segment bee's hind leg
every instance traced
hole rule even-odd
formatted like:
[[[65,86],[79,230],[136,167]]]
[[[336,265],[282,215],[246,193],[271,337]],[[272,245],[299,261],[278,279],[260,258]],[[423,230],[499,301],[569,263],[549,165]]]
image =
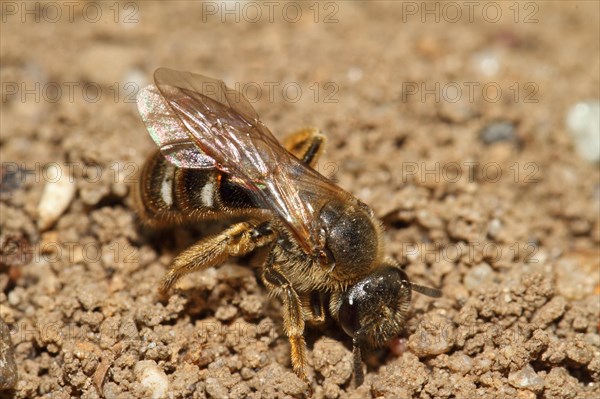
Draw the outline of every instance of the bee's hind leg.
[[[319,158],[324,151],[326,143],[326,138],[317,128],[306,128],[297,131],[289,135],[283,139],[283,144],[286,149],[305,164],[311,167],[315,167]]]
[[[245,256],[257,248],[271,244],[275,239],[275,233],[268,227],[268,223],[259,224],[252,222],[241,222],[231,226],[219,234],[205,238],[187,249],[175,258],[169,271],[162,280],[161,292],[165,293],[182,277],[192,272],[200,271],[221,264],[231,257]]]

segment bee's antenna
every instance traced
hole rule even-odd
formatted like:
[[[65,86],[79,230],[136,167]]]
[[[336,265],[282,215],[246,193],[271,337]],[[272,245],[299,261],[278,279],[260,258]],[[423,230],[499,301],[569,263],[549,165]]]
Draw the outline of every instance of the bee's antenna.
[[[428,287],[413,283],[410,283],[411,289],[424,295],[435,298],[438,298],[442,296],[442,292],[439,290],[434,288]]]

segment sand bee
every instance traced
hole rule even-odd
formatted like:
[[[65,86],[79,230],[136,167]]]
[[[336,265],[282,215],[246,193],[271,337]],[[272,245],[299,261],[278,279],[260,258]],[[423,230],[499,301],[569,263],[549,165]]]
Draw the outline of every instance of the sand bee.
[[[240,93],[227,88],[223,82],[195,74],[162,68],[154,72],[155,85],[147,86],[138,96],[139,112],[152,138],[160,149],[148,159],[143,168],[135,200],[142,219],[152,225],[178,224],[198,220],[231,218],[240,220],[219,234],[205,238],[176,257],[162,283],[161,291],[166,292],[184,275],[221,264],[230,258],[258,252],[263,262],[261,277],[268,290],[283,301],[284,328],[290,342],[292,363],[295,373],[306,381],[306,347],[303,333],[306,323],[322,324],[329,313],[352,339],[356,384],[363,383],[361,347],[381,345],[401,331],[408,312],[412,290],[434,297],[441,295],[438,290],[411,283],[403,270],[393,260],[385,258],[382,226],[368,206],[324,177],[313,169],[324,148],[325,137],[316,130],[302,130],[290,136],[281,145],[262,122],[250,104]]]

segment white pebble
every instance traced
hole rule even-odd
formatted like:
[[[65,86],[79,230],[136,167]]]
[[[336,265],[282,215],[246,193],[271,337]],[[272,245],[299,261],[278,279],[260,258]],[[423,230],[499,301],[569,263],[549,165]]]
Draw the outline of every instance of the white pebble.
[[[472,61],[474,65],[476,70],[477,70],[484,75],[489,76],[493,76],[497,74],[500,67],[500,63],[498,55],[494,52],[489,50],[485,50],[475,54]]]
[[[13,289],[15,290],[10,291],[8,295],[8,303],[13,306],[17,306],[21,301],[22,297],[19,290],[17,289]]]
[[[600,102],[596,101],[590,101],[588,102],[581,102],[574,105],[569,111],[567,115],[566,122],[567,127],[575,142],[575,147],[580,156],[591,162],[600,162]]]
[[[123,79],[124,82],[133,84],[133,87],[140,88],[147,86],[151,82],[148,82],[147,75],[145,72],[138,68],[134,68],[127,71]]]
[[[361,68],[357,67],[350,67],[347,72],[347,76],[349,80],[351,83],[355,83],[361,80],[363,76],[363,72]]]
[[[75,194],[76,187],[74,178],[67,173],[68,168],[55,164],[51,164],[46,170],[44,176],[48,180],[44,188],[38,207],[38,226],[40,230],[44,231],[52,226],[69,206]]]
[[[169,390],[169,384],[168,377],[162,369],[158,367],[155,361],[149,360],[139,362],[135,365],[134,370],[137,380],[142,386],[146,388],[151,398],[156,399],[166,398]]]
[[[488,234],[493,237],[496,237],[498,234],[502,229],[502,223],[499,219],[495,218],[493,219],[492,219],[488,225]]]
[[[467,289],[473,291],[481,292],[489,289],[488,284],[493,283],[494,276],[492,268],[486,263],[482,263],[476,266],[475,266],[468,271],[464,278],[464,284]]]
[[[513,372],[509,374],[508,381],[513,387],[517,388],[528,389],[535,392],[539,392],[544,388],[545,382],[541,377],[537,375],[535,371],[529,363],[523,369]]]

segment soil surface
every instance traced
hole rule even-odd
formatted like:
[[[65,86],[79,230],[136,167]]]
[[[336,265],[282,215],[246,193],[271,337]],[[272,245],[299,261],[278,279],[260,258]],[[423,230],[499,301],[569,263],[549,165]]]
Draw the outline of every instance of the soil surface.
[[[304,398],[308,386],[292,372],[278,299],[271,299],[245,258],[183,279],[168,299],[158,296],[158,284],[174,257],[205,234],[204,226],[154,232],[139,226],[129,194],[141,164],[155,148],[136,111],[135,96],[160,65],[216,77],[243,92],[278,138],[307,125],[321,128],[329,139],[328,150],[316,169],[374,208],[386,226],[387,254],[401,261],[413,282],[442,289],[443,296],[436,300],[416,293],[405,331],[385,348],[367,351],[365,384],[353,386],[351,342],[333,322],[324,330],[308,329],[309,377],[315,398],[592,398],[600,397],[599,166],[579,156],[564,119],[575,103],[600,99],[599,3],[594,1],[512,2],[313,2],[297,3],[147,1],[141,2],[2,2],[0,81],[2,81],[0,228],[0,359],[0,398],[92,398]]]

